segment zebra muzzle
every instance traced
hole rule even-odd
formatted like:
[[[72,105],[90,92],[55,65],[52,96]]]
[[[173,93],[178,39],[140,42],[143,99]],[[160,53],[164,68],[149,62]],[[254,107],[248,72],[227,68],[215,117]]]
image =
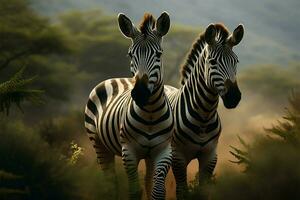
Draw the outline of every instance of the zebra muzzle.
[[[227,88],[227,92],[222,96],[221,97],[223,101],[225,107],[229,109],[235,108],[239,103],[241,99],[241,93],[238,87],[237,82],[234,82],[234,83],[229,80],[226,80],[225,83],[225,87]]]
[[[151,95],[150,89],[149,91],[148,86],[148,77],[145,75],[143,75],[142,78],[137,77],[136,79],[136,83],[135,83],[134,87],[131,92],[131,96],[135,102],[139,107],[141,107],[145,106],[148,102],[149,99]]]

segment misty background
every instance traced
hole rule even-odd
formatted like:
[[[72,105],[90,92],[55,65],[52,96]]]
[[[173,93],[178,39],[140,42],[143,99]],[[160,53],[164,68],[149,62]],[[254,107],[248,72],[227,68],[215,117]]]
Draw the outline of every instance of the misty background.
[[[57,182],[57,175],[50,170],[64,169],[64,159],[76,168],[60,170],[74,171],[81,176],[76,179],[86,183],[80,195],[85,199],[92,199],[110,192],[110,186],[103,186],[101,182],[103,174],[96,164],[96,156],[83,127],[83,114],[88,95],[94,86],[104,80],[115,77],[130,77],[129,60],[126,56],[130,41],[119,32],[117,21],[117,13],[124,13],[137,25],[146,11],[157,17],[165,10],[169,13],[171,20],[171,27],[163,42],[163,58],[166,83],[178,87],[180,66],[193,42],[205,29],[210,23],[223,22],[231,32],[241,23],[245,26],[244,40],[233,50],[239,57],[237,77],[242,96],[239,106],[233,110],[225,110],[221,99],[219,109],[223,129],[218,146],[218,162],[216,170],[216,176],[222,175],[227,168],[233,168],[239,171],[240,167],[230,162],[234,157],[230,154],[231,146],[240,146],[238,135],[250,143],[258,136],[265,135],[264,128],[269,128],[277,124],[289,104],[288,99],[293,91],[298,91],[300,84],[300,49],[299,45],[300,25],[300,0],[258,0],[248,1],[232,0],[228,1],[220,0],[205,1],[201,0],[182,1],[178,0],[141,0],[137,1],[109,0],[0,0],[0,83],[5,82],[24,66],[23,78],[36,77],[28,84],[28,88],[41,91],[42,102],[36,104],[29,101],[21,102],[22,113],[16,105],[10,106],[9,115],[1,113],[0,133],[4,139],[1,151],[5,159],[0,164],[0,168],[18,176],[35,177],[26,182],[31,186],[39,182],[40,175],[34,170],[41,170],[49,179],[49,183]],[[63,184],[71,182],[70,188],[78,186],[71,174],[67,174],[59,183]],[[174,181],[171,175],[168,179],[168,195],[170,199],[174,198]],[[192,162],[189,167],[189,179],[193,180],[197,170],[198,163]],[[53,186],[50,192],[58,199],[62,198],[60,189]],[[99,184],[105,188],[92,196],[92,194]],[[120,179],[124,181],[124,170],[120,167]],[[52,157],[47,161],[42,161],[43,154]],[[49,166],[50,171],[44,172],[40,166]],[[35,148],[40,149],[43,153],[35,155]],[[25,173],[28,168],[32,168],[32,172]],[[55,165],[57,158],[63,157]],[[141,164],[141,173],[145,173]],[[15,58],[5,65],[10,58]],[[23,162],[17,158],[24,157]],[[39,197],[43,192],[35,194]],[[25,157],[22,152],[28,152]],[[36,169],[31,163],[36,163]],[[36,145],[32,150],[31,144]],[[12,151],[12,155],[6,153]]]

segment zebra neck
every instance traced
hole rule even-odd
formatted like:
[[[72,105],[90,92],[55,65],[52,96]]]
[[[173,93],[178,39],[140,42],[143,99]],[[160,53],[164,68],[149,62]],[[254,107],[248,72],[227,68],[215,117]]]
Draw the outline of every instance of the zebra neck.
[[[201,53],[194,65],[190,75],[184,85],[182,89],[183,94],[188,94],[190,98],[186,98],[187,103],[189,104],[188,108],[192,109],[198,113],[203,118],[208,117],[206,118],[210,118],[212,114],[216,113],[219,98],[217,93],[213,91],[210,87],[207,86],[205,79],[205,62],[206,52],[205,50],[201,52]]]

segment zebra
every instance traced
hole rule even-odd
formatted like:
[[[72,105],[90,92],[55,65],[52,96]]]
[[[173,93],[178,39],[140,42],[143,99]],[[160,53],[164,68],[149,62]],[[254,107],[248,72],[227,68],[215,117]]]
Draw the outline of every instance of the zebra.
[[[176,182],[176,194],[178,199],[182,199],[186,198],[187,182],[186,172],[187,166],[192,159],[198,159],[199,167],[199,186],[210,179],[212,175],[217,162],[217,154],[216,152],[218,140],[221,132],[221,122],[217,111],[219,95],[222,99],[225,107],[229,109],[235,108],[241,100],[241,93],[238,87],[236,77],[236,66],[239,61],[237,55],[232,51],[233,46],[239,44],[243,37],[244,33],[244,26],[240,23],[231,35],[226,27],[222,24],[210,24],[206,29],[194,43],[188,54],[187,58],[181,69],[181,88],[177,89],[171,86],[165,86],[165,90],[173,110],[175,123],[174,132],[172,140],[172,151],[173,157],[172,170],[174,174]]]
[[[139,182],[138,172],[137,172],[140,159],[145,159],[146,167],[145,184],[146,192],[148,199],[165,199],[165,179],[172,162],[171,141],[174,125],[172,110],[164,91],[162,56],[163,51],[161,45],[163,36],[169,31],[170,23],[169,15],[164,11],[156,21],[151,14],[145,14],[139,28],[136,28],[129,18],[123,14],[119,14],[118,21],[120,30],[126,38],[131,39],[132,43],[128,51],[128,55],[130,59],[130,68],[133,78],[117,78],[106,80],[97,85],[91,92],[85,110],[85,128],[96,152],[99,164],[104,171],[111,171],[114,175],[115,171],[113,166],[115,156],[121,156],[128,177],[129,185],[129,199],[140,199],[142,194]]]

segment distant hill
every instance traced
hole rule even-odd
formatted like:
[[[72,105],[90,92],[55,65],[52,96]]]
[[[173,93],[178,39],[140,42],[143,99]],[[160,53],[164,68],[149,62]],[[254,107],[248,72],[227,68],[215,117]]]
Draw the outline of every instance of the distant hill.
[[[238,48],[237,53],[240,57],[241,62],[240,66],[250,65],[259,63],[276,64],[286,65],[291,61],[300,61],[300,48],[297,40],[300,34],[300,12],[298,11],[300,4],[300,0],[254,0],[250,1],[232,0],[227,1],[219,0],[212,0],[208,1],[198,0],[183,1],[179,0],[141,0],[137,1],[133,0],[87,0],[83,1],[79,0],[31,0],[34,8],[44,15],[53,16],[58,13],[73,9],[79,9],[104,8],[106,13],[115,15],[121,11],[132,17],[135,21],[139,21],[144,12],[150,12],[158,16],[164,9],[170,13],[173,24],[178,23],[193,26],[196,30],[199,26],[199,31],[212,22],[223,22],[228,26],[231,31],[240,23],[245,24],[246,32],[244,40]],[[186,44],[187,48],[191,44]]]

